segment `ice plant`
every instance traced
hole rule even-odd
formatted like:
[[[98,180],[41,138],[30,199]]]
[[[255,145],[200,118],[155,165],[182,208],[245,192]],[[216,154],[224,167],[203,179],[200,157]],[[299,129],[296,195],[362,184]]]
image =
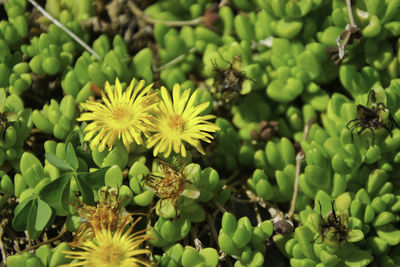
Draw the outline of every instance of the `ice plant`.
[[[166,158],[171,154],[172,150],[176,153],[180,153],[184,157],[186,157],[186,149],[184,143],[185,142],[194,147],[205,156],[205,152],[201,145],[200,140],[210,143],[213,137],[210,133],[220,130],[218,126],[208,120],[215,118],[214,114],[201,116],[198,115],[208,107],[209,101],[195,106],[194,104],[197,96],[197,90],[190,97],[190,90],[185,90],[182,95],[180,85],[174,84],[172,95],[172,100],[169,92],[165,87],[161,87],[161,100],[155,113],[155,117],[150,131],[153,132],[147,142],[147,148],[154,147],[153,154],[155,156],[162,152]]]
[[[139,248],[139,246],[149,238],[149,235],[144,233],[146,229],[132,233],[134,227],[141,218],[137,218],[132,224],[125,233],[124,230],[128,222],[127,220],[120,224],[116,231],[114,232],[109,229],[103,229],[96,231],[94,239],[84,241],[73,246],[81,250],[68,251],[64,251],[68,258],[80,260],[78,262],[74,262],[63,266],[68,267],[78,266],[93,267],[103,267],[116,266],[120,267],[153,266],[152,264],[137,256],[145,254],[150,254],[151,250]]]
[[[105,85],[105,93],[102,91],[102,99],[104,103],[93,101],[87,101],[80,105],[89,112],[82,113],[77,121],[91,121],[84,130],[85,134],[85,141],[91,140],[90,147],[92,150],[98,147],[98,151],[103,151],[107,144],[110,151],[115,143],[116,138],[121,139],[127,150],[129,150],[129,145],[134,141],[139,145],[143,144],[142,134],[148,136],[148,125],[150,125],[151,116],[150,113],[157,104],[157,93],[151,93],[152,84],[144,88],[145,80],[141,80],[137,85],[134,78],[124,93],[117,77],[114,88],[107,81]]]

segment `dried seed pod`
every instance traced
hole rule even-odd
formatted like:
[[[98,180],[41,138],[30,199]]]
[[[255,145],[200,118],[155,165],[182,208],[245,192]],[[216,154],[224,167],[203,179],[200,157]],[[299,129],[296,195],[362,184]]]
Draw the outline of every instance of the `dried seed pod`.
[[[286,216],[282,217],[279,216],[275,218],[273,222],[275,232],[281,234],[287,234],[292,232],[293,230],[293,224],[291,220]]]

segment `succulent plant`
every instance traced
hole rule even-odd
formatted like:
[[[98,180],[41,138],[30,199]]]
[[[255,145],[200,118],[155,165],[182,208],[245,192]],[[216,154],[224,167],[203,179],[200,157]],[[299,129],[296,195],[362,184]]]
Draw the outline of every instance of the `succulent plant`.
[[[293,266],[399,266],[400,233],[399,226],[400,198],[398,166],[400,162],[400,56],[399,47],[400,25],[400,0],[339,0],[179,1],[175,0],[149,1],[47,1],[43,11],[34,0],[10,0],[3,4],[5,17],[0,20],[0,213],[5,218],[1,223],[2,262],[8,266],[83,266],[104,259],[91,253],[99,250],[109,266],[119,266],[109,254],[120,255],[121,262],[146,266],[255,266],[273,265],[270,250],[276,248],[280,251],[274,257]],[[110,248],[105,251],[99,240]]]

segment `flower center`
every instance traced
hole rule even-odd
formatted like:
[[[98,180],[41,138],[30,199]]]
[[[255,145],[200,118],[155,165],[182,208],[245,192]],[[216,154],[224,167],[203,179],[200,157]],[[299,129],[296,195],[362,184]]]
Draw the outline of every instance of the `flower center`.
[[[111,117],[112,115],[112,120],[120,122],[129,122],[131,117],[131,113],[127,107],[123,107],[119,106],[120,107],[116,107],[112,110]]]
[[[183,123],[183,119],[182,119],[181,115],[177,114],[175,115],[170,115],[168,120],[168,124],[169,128],[174,130],[176,131],[180,131],[182,128]]]
[[[110,244],[108,245],[102,246],[102,252],[100,256],[102,262],[109,265],[110,266],[117,266],[123,261],[125,256],[124,257],[123,252],[120,247]]]

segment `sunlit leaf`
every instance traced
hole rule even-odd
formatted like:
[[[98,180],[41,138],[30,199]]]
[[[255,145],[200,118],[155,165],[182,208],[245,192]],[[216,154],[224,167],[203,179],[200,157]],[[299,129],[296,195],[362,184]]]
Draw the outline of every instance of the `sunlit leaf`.
[[[40,199],[38,199],[37,215],[35,223],[35,228],[37,231],[41,231],[46,226],[50,219],[52,214],[52,210],[50,206],[45,202]]]
[[[51,164],[57,168],[64,171],[74,171],[74,168],[65,161],[59,158],[55,155],[50,153],[45,153],[45,157],[50,163]]]
[[[94,203],[94,198],[93,193],[90,187],[87,183],[85,179],[81,178],[83,177],[79,175],[76,177],[76,181],[79,187],[81,193],[83,202],[89,205],[93,205]]]
[[[56,209],[60,209],[67,210],[69,191],[70,181],[73,174],[65,173],[42,188],[42,189],[39,193],[40,198],[51,206]]]
[[[82,179],[89,185],[91,189],[96,190],[105,185],[105,181],[104,178],[106,173],[109,168],[110,167],[104,167],[106,168],[101,168],[95,171],[87,173],[79,173],[78,176]]]
[[[76,156],[75,151],[71,143],[68,143],[67,146],[66,150],[65,159],[66,163],[68,163],[75,171],[79,166],[79,164]]]
[[[200,195],[200,191],[192,184],[187,184],[186,183],[185,188],[182,194],[183,195],[186,197],[193,199],[197,199]]]
[[[0,113],[3,113],[4,111],[5,104],[6,100],[6,93],[4,88],[0,88]]]
[[[14,212],[14,216],[15,215],[12,221],[12,226],[15,230],[19,231],[23,231],[26,230],[26,224],[28,220],[29,213],[32,203],[32,197],[29,197],[25,199],[15,208]]]

